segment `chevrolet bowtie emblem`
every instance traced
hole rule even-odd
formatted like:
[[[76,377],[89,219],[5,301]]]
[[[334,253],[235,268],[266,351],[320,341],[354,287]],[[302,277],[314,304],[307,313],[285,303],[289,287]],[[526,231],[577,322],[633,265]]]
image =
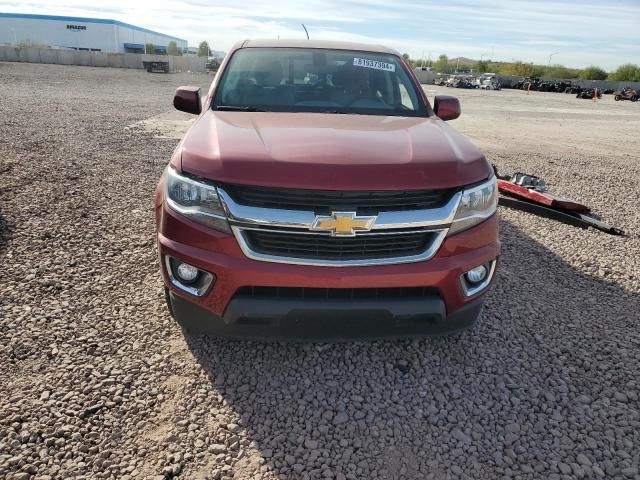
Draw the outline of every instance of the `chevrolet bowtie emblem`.
[[[355,212],[334,212],[328,216],[316,216],[316,217],[310,229],[314,231],[330,231],[333,236],[355,236],[357,231],[370,231],[377,218],[376,216],[357,216]]]

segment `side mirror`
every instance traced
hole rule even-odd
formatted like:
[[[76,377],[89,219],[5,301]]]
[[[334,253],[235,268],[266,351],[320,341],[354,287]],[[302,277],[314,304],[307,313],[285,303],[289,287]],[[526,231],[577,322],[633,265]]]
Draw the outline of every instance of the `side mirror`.
[[[437,116],[443,120],[446,121],[455,119],[459,117],[461,113],[461,108],[459,100],[455,97],[446,95],[440,95],[435,97],[434,102],[434,111]]]
[[[173,104],[176,109],[185,112],[198,115],[202,110],[202,106],[200,96],[200,88],[191,86],[182,86],[177,88],[174,97]]]

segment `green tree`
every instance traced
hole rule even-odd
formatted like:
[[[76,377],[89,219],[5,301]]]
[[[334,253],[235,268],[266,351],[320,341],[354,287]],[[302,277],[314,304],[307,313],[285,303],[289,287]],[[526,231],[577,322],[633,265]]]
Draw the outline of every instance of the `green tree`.
[[[403,58],[407,63],[411,63],[411,61],[410,57],[408,53],[403,53],[402,58],[403,56]]]
[[[474,68],[477,72],[485,73],[489,71],[489,63],[486,61],[481,61],[477,62]]]
[[[201,57],[208,57],[210,52],[210,48],[208,43],[207,41],[203,41],[199,43],[198,52],[198,56]]]
[[[579,74],[579,79],[598,80],[605,80],[608,76],[607,72],[599,67],[595,66],[589,66],[581,71]]]
[[[501,65],[496,69],[496,73],[506,76],[516,75],[516,74],[511,63],[505,63]]]
[[[541,77],[545,75],[547,71],[547,67],[540,65],[536,65],[532,63],[529,64],[530,70],[533,72],[529,75],[535,77]],[[526,65],[528,64],[523,64]]]
[[[450,73],[451,69],[450,69],[448,56],[445,54],[441,54],[438,58],[434,65],[434,69],[439,73]]]
[[[179,54],[177,44],[175,41],[170,41],[167,48],[167,54],[175,56]]]
[[[155,48],[154,44],[150,43],[146,43],[145,46],[144,52],[148,54],[154,54],[155,52]]]
[[[573,79],[578,78],[580,70],[567,68],[562,65],[553,65],[544,69],[543,75],[550,78],[563,79]]]
[[[498,73],[502,75],[516,76],[529,77],[535,75],[535,69],[533,65],[525,63],[519,61],[514,63],[507,63],[501,66]]]
[[[487,72],[497,72],[502,64],[500,63],[488,61],[487,64]]]
[[[624,64],[619,67],[615,71],[610,74],[608,78],[611,80],[622,81],[640,81],[640,66],[633,64]]]

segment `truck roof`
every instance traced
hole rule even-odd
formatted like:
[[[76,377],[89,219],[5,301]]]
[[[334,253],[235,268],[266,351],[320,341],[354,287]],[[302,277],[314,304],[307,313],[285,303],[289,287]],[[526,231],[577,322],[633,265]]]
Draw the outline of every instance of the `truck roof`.
[[[400,56],[399,52],[384,46],[353,42],[347,42],[323,40],[289,39],[248,39],[237,44],[233,49],[254,47],[255,48],[302,48],[323,49],[346,50],[351,50],[378,53],[383,53],[392,54]]]

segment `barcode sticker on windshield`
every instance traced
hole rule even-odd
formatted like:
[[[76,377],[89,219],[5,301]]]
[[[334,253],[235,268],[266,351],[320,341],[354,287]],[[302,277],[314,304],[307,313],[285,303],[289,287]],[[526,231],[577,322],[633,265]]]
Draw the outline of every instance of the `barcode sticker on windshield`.
[[[373,60],[358,58],[354,58],[353,66],[368,68],[379,70],[383,70],[386,71],[395,72],[395,66],[394,64],[377,61]]]

